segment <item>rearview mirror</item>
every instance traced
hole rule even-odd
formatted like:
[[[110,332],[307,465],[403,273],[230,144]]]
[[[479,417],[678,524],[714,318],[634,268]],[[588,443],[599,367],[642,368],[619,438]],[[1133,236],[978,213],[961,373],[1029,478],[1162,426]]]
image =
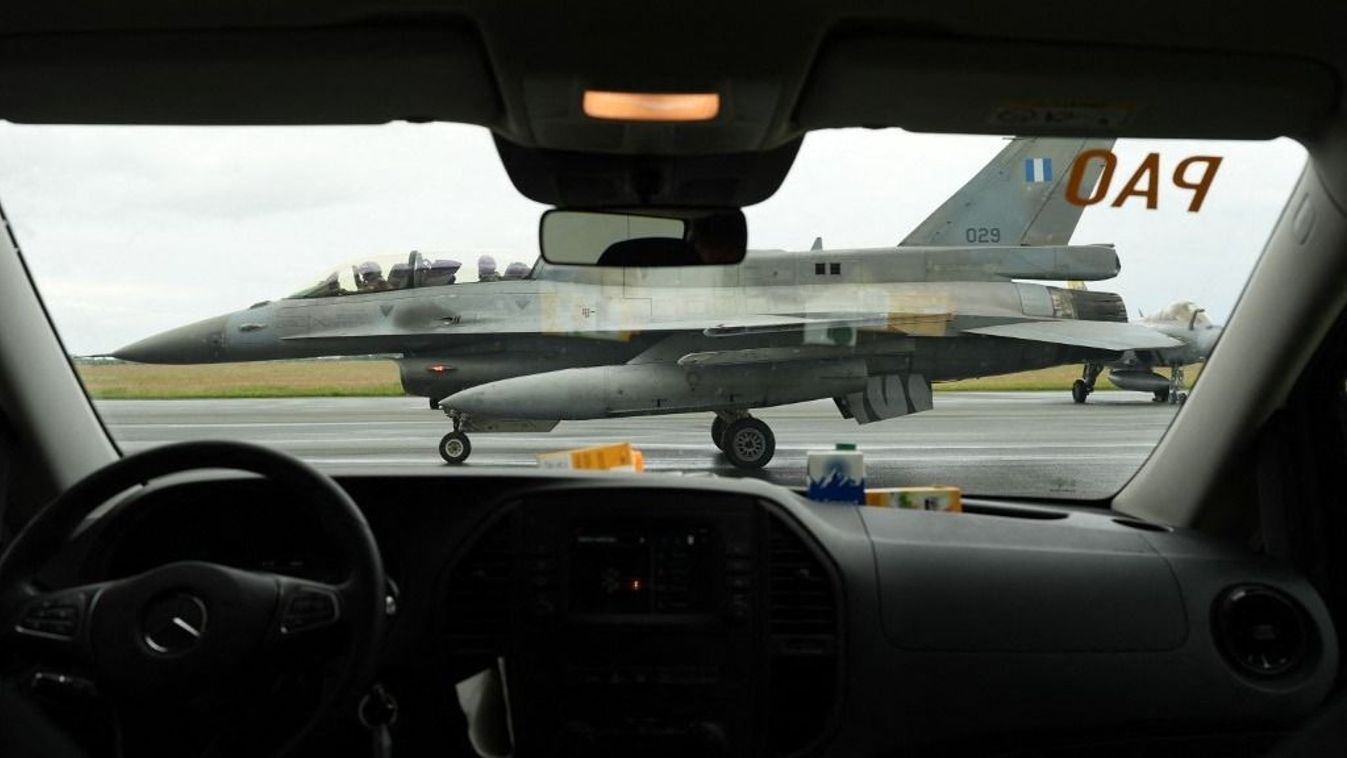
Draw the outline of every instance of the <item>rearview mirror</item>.
[[[552,264],[628,267],[719,265],[740,263],[745,255],[747,240],[746,221],[739,209],[641,209],[633,210],[582,210],[556,209],[544,213],[540,222],[540,249],[543,259]]]

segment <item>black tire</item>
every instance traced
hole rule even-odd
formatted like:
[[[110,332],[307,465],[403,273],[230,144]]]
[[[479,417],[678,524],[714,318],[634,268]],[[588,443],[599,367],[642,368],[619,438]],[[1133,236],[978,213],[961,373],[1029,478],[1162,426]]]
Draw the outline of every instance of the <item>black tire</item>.
[[[461,432],[456,431],[447,434],[440,440],[439,447],[440,454],[447,463],[455,465],[463,463],[471,453],[471,444],[467,435]]]
[[[775,445],[774,434],[764,422],[753,418],[742,418],[729,423],[721,439],[725,454],[731,463],[738,468],[748,470],[759,469],[765,466],[774,455]]]
[[[1071,390],[1072,399],[1077,404],[1084,404],[1089,393],[1088,387],[1083,379],[1076,379],[1073,384]]]
[[[1161,403],[1167,402],[1169,398],[1169,390],[1167,389],[1157,390],[1153,392],[1154,402]]]
[[[711,436],[714,443],[719,450],[724,451],[724,446],[722,441],[726,426],[726,422],[720,417],[716,416],[711,425]]]

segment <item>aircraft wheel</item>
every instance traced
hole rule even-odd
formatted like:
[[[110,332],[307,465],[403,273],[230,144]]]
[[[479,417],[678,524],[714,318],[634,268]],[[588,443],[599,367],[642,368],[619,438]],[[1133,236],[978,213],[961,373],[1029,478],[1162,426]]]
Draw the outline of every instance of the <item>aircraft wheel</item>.
[[[439,451],[443,459],[450,464],[461,464],[468,458],[471,452],[471,445],[468,436],[461,432],[456,431],[446,434],[439,443]]]
[[[1071,393],[1073,401],[1078,404],[1086,403],[1086,399],[1089,393],[1088,387],[1083,379],[1076,379],[1072,386]]]
[[[719,416],[716,416],[711,425],[711,436],[714,443],[718,449],[724,451],[724,446],[722,441],[726,426],[726,422]]]
[[[1186,401],[1188,397],[1187,393],[1183,392],[1176,393],[1176,404],[1183,405]]]
[[[725,454],[732,464],[741,469],[759,469],[766,465],[774,455],[775,442],[774,435],[768,426],[762,421],[752,418],[740,418],[728,424],[721,439]]]
[[[1155,390],[1153,394],[1154,398],[1154,402],[1161,403],[1168,401],[1169,397],[1169,389]]]

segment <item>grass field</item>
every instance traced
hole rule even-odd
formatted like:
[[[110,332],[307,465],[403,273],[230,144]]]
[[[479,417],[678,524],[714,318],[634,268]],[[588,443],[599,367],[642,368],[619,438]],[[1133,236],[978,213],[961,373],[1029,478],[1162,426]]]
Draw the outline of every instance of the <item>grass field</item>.
[[[113,363],[77,362],[76,367],[90,395],[100,399],[241,398],[279,397],[398,396],[403,394],[396,364],[386,360],[352,360],[348,361],[290,361],[171,366]]]
[[[102,399],[130,399],[397,396],[402,395],[396,363],[386,360],[349,360],[345,361],[289,361],[179,366],[162,366],[116,363],[77,362],[76,367],[92,397]],[[936,391],[1007,391],[1068,390],[1081,371],[1080,366],[1063,366],[1042,370],[937,384]],[[1189,367],[1186,377],[1190,386],[1197,378],[1200,366]],[[1102,377],[1096,386],[1100,391],[1114,388]]]

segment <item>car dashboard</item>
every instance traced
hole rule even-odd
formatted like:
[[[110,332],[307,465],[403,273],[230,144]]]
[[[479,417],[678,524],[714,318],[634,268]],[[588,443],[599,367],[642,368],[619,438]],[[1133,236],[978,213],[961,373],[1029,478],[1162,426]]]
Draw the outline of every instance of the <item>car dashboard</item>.
[[[442,474],[343,473],[335,478],[360,505],[380,545],[389,579],[389,623],[376,677],[400,707],[391,735],[405,754],[798,756],[1058,750],[1100,754],[1161,740],[1168,748],[1210,753],[1267,742],[1307,716],[1327,694],[1337,668],[1336,634],[1315,589],[1288,567],[1237,545],[1100,511],[969,500],[964,513],[937,513],[809,502],[791,491],[753,481],[649,475],[570,476],[465,472]],[[344,570],[318,534],[288,513],[285,494],[258,477],[198,475],[151,484],[90,524],[71,546],[103,545],[82,555],[80,574],[122,577],[168,562],[193,558],[331,582]],[[485,708],[464,693],[487,676],[503,709]]]

